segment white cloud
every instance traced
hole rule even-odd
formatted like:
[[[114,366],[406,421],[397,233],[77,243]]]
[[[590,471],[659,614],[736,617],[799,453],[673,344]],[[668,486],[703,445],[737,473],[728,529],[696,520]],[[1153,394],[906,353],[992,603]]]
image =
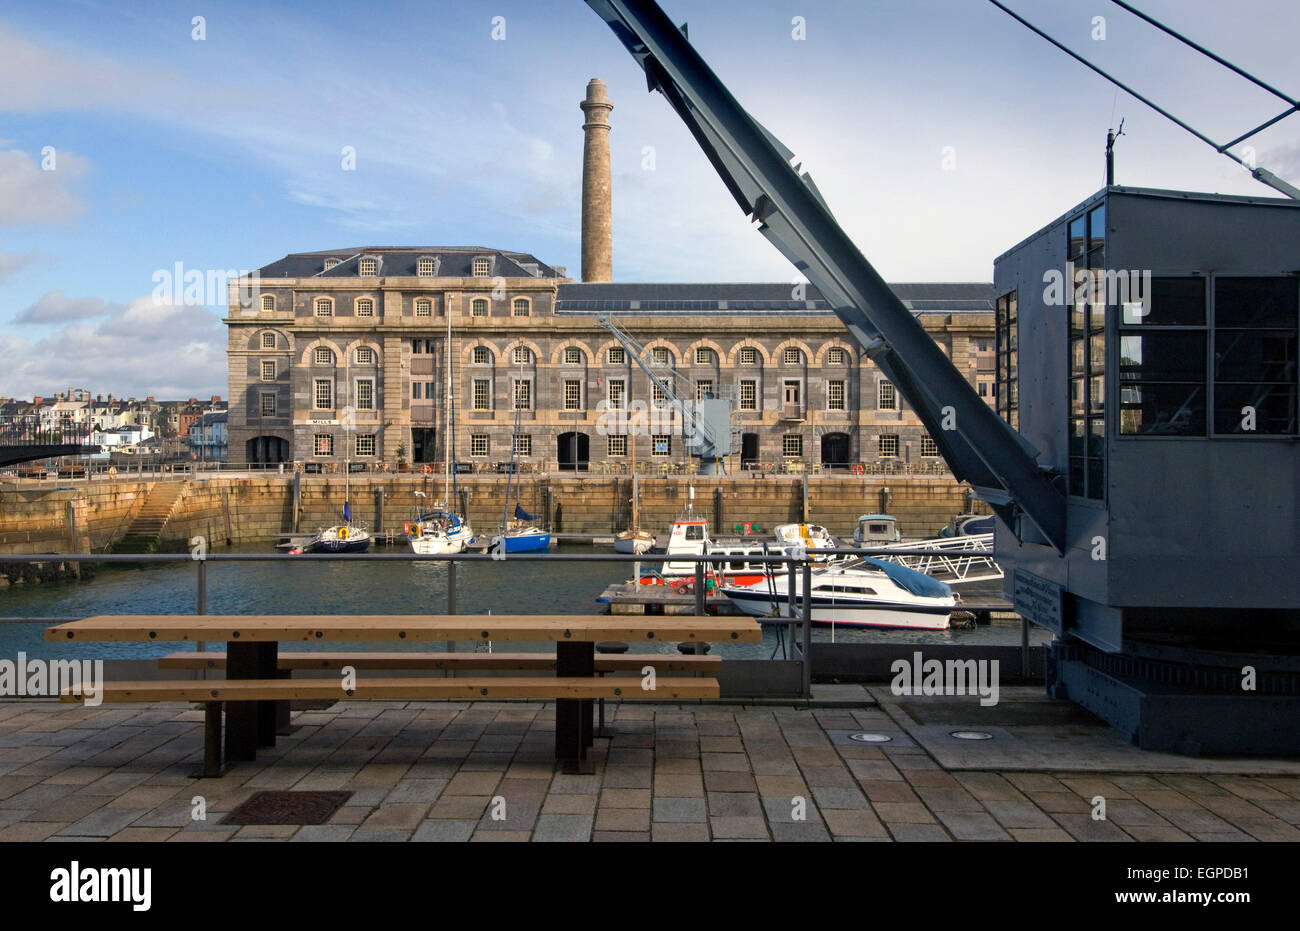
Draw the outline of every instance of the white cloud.
[[[0,333],[0,357],[8,362],[0,371],[0,395],[29,397],[34,394],[47,395],[71,386],[88,388],[92,393],[113,393],[118,396],[201,397],[226,393],[225,333],[218,316],[201,307],[154,303],[151,296],[137,298],[125,306],[88,298],[72,301],[47,294],[35,307],[49,300],[48,307],[80,305],[86,312],[98,306],[101,320],[61,318],[69,322],[43,336],[30,338]]]
[[[13,322],[27,324],[55,324],[101,316],[116,308],[121,310],[121,305],[115,305],[96,297],[72,298],[66,297],[61,289],[56,288],[49,291],[15,317]]]
[[[85,211],[85,206],[66,186],[90,171],[90,162],[72,152],[54,152],[54,170],[43,170],[40,164],[25,152],[18,150],[0,151],[0,226],[16,226],[32,224],[55,224],[65,222]]]
[[[4,281],[13,274],[30,265],[37,263],[41,258],[33,251],[19,254],[0,251],[0,282]]]

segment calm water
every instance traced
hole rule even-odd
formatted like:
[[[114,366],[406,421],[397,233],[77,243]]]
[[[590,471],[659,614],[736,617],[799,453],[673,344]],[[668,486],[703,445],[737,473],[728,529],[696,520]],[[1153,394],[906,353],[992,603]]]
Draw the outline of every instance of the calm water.
[[[447,606],[448,564],[431,562],[306,562],[286,556],[282,561],[207,564],[207,612],[214,614],[258,614],[444,613]],[[96,614],[183,614],[196,610],[196,568],[189,562],[138,569],[98,565],[95,579],[10,587],[0,591],[0,617],[78,617]],[[604,613],[605,606],[595,601],[608,584],[631,577],[630,564],[559,561],[476,562],[457,565],[456,605],[459,613]],[[877,631],[836,629],[834,639],[843,642],[962,643],[1019,643],[1019,625],[944,632]],[[68,657],[68,648],[43,641],[44,623],[0,622],[0,657],[14,657],[20,649],[30,657]],[[77,646],[77,657],[132,658],[159,656],[193,644],[143,643],[82,643]],[[778,645],[775,629],[767,629],[763,644],[728,644],[715,646],[723,655],[754,658],[769,656]],[[588,553],[608,551],[588,546],[555,547],[554,552]],[[269,545],[234,546],[233,552],[269,552]],[[339,644],[294,644],[294,649],[339,649]],[[510,644],[509,650],[546,649],[546,644]],[[830,629],[814,628],[814,639],[831,640]],[[1032,629],[1032,643],[1049,639],[1042,631]],[[437,649],[429,644],[409,644],[406,649]],[[395,644],[375,644],[372,649],[399,649]]]

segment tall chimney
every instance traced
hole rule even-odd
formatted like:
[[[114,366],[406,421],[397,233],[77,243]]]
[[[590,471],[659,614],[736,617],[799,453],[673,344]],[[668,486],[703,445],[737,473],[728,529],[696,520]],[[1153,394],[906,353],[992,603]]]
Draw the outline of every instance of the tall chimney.
[[[583,282],[608,282],[612,280],[612,238],[609,130],[608,114],[613,108],[607,97],[605,84],[599,78],[592,78],[587,86],[586,99],[579,104],[585,115],[582,203],[581,276]]]

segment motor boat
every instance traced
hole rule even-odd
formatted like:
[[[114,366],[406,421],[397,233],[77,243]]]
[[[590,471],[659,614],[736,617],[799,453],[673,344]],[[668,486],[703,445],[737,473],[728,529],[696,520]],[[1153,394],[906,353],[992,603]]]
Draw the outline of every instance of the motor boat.
[[[896,519],[890,515],[882,514],[864,514],[859,517],[853,536],[854,544],[860,547],[870,547],[877,544],[896,543],[901,541],[901,535],[897,528]]]
[[[824,526],[802,523],[790,523],[776,526],[774,530],[774,534],[779,544],[790,546],[802,545],[810,549],[832,549],[839,546],[838,540],[826,530]]]
[[[813,623],[824,625],[929,630],[943,630],[949,627],[950,616],[958,604],[951,587],[920,572],[892,563],[869,558],[815,569],[811,573],[811,610]],[[796,573],[793,600],[790,593],[789,576],[776,574],[749,585],[725,585],[721,591],[740,611],[754,617],[777,615],[799,615],[802,610],[801,573]]]
[[[616,535],[614,543],[614,550],[618,553],[640,555],[649,551],[655,545],[655,536],[648,531],[640,530],[627,530]]]

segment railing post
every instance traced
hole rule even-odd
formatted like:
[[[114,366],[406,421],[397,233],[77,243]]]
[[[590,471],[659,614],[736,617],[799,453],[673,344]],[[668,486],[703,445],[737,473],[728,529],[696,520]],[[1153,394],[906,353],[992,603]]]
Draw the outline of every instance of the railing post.
[[[1026,618],[1021,617],[1021,671],[1023,677],[1028,678],[1030,674],[1029,622]]]
[[[456,615],[456,577],[457,561],[454,559],[448,561],[448,615]],[[446,652],[455,652],[455,641],[446,641]]]
[[[705,564],[701,561],[697,561],[695,565],[695,579],[694,586],[695,612],[697,616],[705,614]]]
[[[802,646],[802,692],[805,699],[811,699],[811,664],[810,655],[812,616],[811,576],[811,564],[806,555],[802,568],[803,603]]]

